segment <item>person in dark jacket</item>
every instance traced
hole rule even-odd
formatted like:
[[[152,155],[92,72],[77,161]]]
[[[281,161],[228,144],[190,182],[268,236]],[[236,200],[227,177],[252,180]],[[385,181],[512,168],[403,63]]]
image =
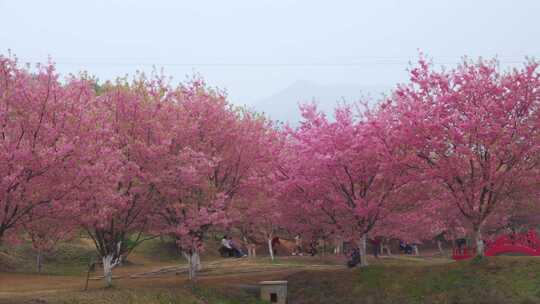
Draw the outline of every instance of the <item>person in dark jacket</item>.
[[[467,240],[465,238],[461,238],[456,240],[456,244],[458,248],[458,253],[460,254],[464,254],[464,250],[466,246]]]
[[[350,258],[347,262],[347,267],[352,268],[359,264],[361,260],[361,257],[359,248],[355,247],[357,248],[353,248],[351,253]]]
[[[247,256],[242,250],[239,246],[238,247],[234,241],[233,241],[232,237],[228,236],[229,246],[231,247],[233,254],[234,257],[247,257]]]
[[[273,255],[276,256],[277,254],[277,250],[276,246],[280,244],[280,240],[279,237],[275,236],[277,237],[272,238],[271,243],[272,248],[273,252]]]
[[[222,257],[230,257],[234,256],[234,251],[231,245],[229,240],[229,236],[225,235],[224,235],[221,241],[221,245],[218,251]]]

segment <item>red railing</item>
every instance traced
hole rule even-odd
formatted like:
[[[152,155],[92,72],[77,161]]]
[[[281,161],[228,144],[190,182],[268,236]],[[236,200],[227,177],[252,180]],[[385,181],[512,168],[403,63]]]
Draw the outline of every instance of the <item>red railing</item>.
[[[476,249],[474,248],[466,248],[464,247],[460,249],[458,248],[454,248],[453,251],[452,258],[455,260],[460,260],[472,258],[476,253]]]
[[[525,233],[513,233],[500,236],[493,241],[487,241],[485,244],[485,256],[493,256],[504,253],[519,253],[531,256],[540,256],[540,241],[535,230],[532,229]],[[455,260],[460,260],[472,258],[476,253],[476,248],[454,248],[452,258]]]

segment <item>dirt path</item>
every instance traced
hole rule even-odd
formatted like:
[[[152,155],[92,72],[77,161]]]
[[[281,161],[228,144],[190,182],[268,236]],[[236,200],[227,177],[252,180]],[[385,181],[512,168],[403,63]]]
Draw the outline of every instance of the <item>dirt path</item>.
[[[307,257],[284,257],[273,263],[264,258],[252,259],[223,259],[203,261],[203,269],[199,274],[198,282],[203,285],[216,287],[237,288],[241,286],[252,286],[262,280],[281,280],[305,270],[326,272],[345,268],[343,261],[330,258],[323,259]],[[0,304],[9,303],[32,303],[36,299],[68,295],[84,296],[83,290],[85,283],[85,275],[75,276],[42,275],[32,274],[10,273],[0,273]],[[134,263],[114,269],[114,276],[113,285],[120,290],[146,290],[151,292],[161,290],[177,290],[189,285],[186,279],[185,265],[150,261],[142,258],[130,259]],[[421,264],[441,264],[451,262],[447,259],[401,256],[397,255],[390,257],[375,259],[370,258],[370,263],[375,265],[382,263],[386,265]],[[89,282],[89,297],[96,292],[103,292],[104,281],[98,277],[102,274],[98,271],[92,275],[94,279]]]
[[[202,264],[204,268],[199,275],[199,282],[216,285],[229,284],[252,284],[262,280],[282,279],[289,275],[306,269],[317,270],[343,269],[345,267],[341,265],[302,264],[284,260],[283,262],[269,263],[265,260],[233,259],[206,262]],[[85,283],[85,276],[61,276],[11,273],[0,273],[0,299],[45,295],[53,293],[82,291]],[[114,285],[122,288],[174,288],[186,283],[186,276],[183,272],[184,265],[166,265],[159,263],[153,264],[132,265],[114,269]],[[96,277],[97,273],[89,283],[89,290],[98,290],[103,288],[103,281]]]

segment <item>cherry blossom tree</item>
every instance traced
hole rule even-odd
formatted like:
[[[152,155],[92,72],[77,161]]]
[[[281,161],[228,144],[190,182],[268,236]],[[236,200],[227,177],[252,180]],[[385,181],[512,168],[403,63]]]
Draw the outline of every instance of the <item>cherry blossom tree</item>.
[[[0,56],[0,170],[2,174],[0,181],[0,241],[6,237],[11,238],[16,237],[16,232],[31,220],[34,210],[67,203],[67,196],[76,192],[86,180],[79,163],[86,145],[86,134],[88,130],[80,127],[86,122],[85,109],[92,96],[91,85],[86,81],[70,77],[62,84],[59,80],[53,64],[39,65],[36,69],[20,68],[15,59]]]
[[[395,161],[394,151],[377,134],[384,131],[384,125],[378,124],[375,117],[368,112],[363,117],[355,118],[351,107],[341,107],[336,110],[335,122],[331,122],[313,106],[302,107],[304,120],[301,126],[291,134],[293,160],[288,162],[288,168],[283,170],[284,182],[288,184],[290,199],[297,200],[306,205],[306,208],[320,212],[327,217],[327,222],[332,223],[335,231],[339,231],[342,236],[359,242],[362,258],[361,265],[366,267],[366,236],[384,216],[392,212],[398,201],[392,199],[392,195],[406,182],[405,168]]]
[[[90,178],[84,189],[71,199],[77,202],[72,211],[78,215],[80,224],[94,242],[99,256],[102,260],[106,285],[112,285],[112,270],[121,263],[134,248],[147,238],[152,237],[152,213],[159,197],[156,184],[163,178],[161,168],[166,160],[171,139],[168,135],[168,128],[174,113],[175,105],[171,102],[167,85],[159,77],[148,79],[142,75],[131,83],[121,80],[116,83],[105,86],[101,95],[97,96],[89,110],[93,127],[96,131],[90,134],[86,139],[89,144],[82,166]]]
[[[175,91],[175,101],[179,107],[177,124],[173,131],[171,155],[185,155],[184,161],[177,161],[185,165],[176,168],[170,167],[167,176],[174,176],[169,180],[163,182],[159,191],[162,196],[160,212],[158,219],[162,218],[163,231],[172,234],[177,240],[190,265],[189,270],[189,279],[195,279],[197,271],[201,269],[200,252],[203,248],[203,238],[211,227],[227,227],[233,220],[234,201],[253,195],[256,180],[261,176],[265,176],[272,154],[268,152],[276,140],[276,134],[267,120],[249,111],[235,108],[227,102],[226,97],[221,91],[208,88],[203,81],[196,79]]]
[[[270,126],[266,126],[266,130],[261,130],[259,141],[262,145],[258,147],[260,157],[258,162],[249,178],[245,180],[243,191],[239,194],[228,210],[228,214],[233,221],[231,225],[240,230],[241,237],[248,249],[248,257],[255,257],[257,243],[266,245],[271,260],[275,259],[273,244],[272,240],[277,236],[277,232],[283,229],[290,223],[286,217],[297,210],[283,201],[282,191],[278,182],[281,158],[286,139],[283,133]]]
[[[416,171],[433,181],[434,185],[441,188],[442,196],[437,203],[442,209],[447,202],[458,210],[464,222],[473,233],[478,254],[483,256],[482,232],[487,221],[501,222],[510,209],[515,207],[516,201],[512,197],[538,183],[539,128],[540,80],[537,70],[538,63],[532,61],[526,62],[522,68],[500,73],[496,60],[472,62],[466,60],[455,69],[435,71],[423,57],[412,71],[410,84],[399,86],[388,101],[387,108],[399,122],[398,127],[393,129],[395,133],[420,161],[410,162]]]

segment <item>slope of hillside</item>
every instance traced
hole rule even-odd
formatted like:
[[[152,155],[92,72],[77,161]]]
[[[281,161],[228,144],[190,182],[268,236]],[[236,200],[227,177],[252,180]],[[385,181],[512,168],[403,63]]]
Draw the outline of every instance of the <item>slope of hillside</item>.
[[[540,303],[540,265],[538,257],[489,257],[482,260],[470,260],[452,263],[430,264],[420,260],[416,265],[410,263],[396,264],[377,264],[364,269],[329,271],[322,275],[315,276],[309,272],[298,273],[289,277],[289,303],[308,303],[312,304],[323,303],[361,303],[386,304],[394,303],[407,304],[420,303],[493,304],[518,304]]]

